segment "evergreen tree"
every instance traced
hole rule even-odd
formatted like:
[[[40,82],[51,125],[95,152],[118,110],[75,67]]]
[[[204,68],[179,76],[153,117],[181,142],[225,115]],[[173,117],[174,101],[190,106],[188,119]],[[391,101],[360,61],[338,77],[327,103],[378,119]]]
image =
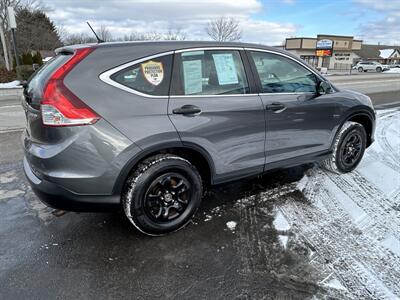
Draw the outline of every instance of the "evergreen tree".
[[[53,50],[58,47],[62,46],[55,26],[45,13],[39,10],[34,10],[26,8],[17,10],[16,17],[18,29],[18,33],[16,36],[17,45],[19,53],[27,53],[36,50]]]
[[[25,65],[31,65],[29,66],[33,65],[33,58],[31,53],[29,52],[22,55],[22,64]]]
[[[33,63],[36,64],[42,65],[43,63],[41,55],[39,51],[36,51],[36,53],[33,57]]]

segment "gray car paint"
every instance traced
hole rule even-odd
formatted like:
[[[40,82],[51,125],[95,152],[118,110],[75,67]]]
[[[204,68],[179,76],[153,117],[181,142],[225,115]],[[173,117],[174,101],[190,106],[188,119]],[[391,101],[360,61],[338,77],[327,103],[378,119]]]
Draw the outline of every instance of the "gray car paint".
[[[228,96],[220,97],[216,96],[204,97],[170,97],[168,113],[180,136],[183,143],[193,143],[202,146],[211,156],[214,162],[216,176],[239,171],[262,172],[265,161],[264,149],[265,139],[265,122],[264,109],[261,101],[259,95],[244,95],[242,96]],[[171,113],[175,109],[183,106],[187,104],[194,105],[201,109],[201,113],[197,115],[178,115]]]
[[[338,92],[308,99],[293,95],[289,96],[277,95],[249,95],[241,97],[170,98],[170,105],[167,98],[151,98],[139,96],[109,85],[99,79],[99,75],[108,70],[128,62],[159,53],[180,49],[200,47],[249,47],[276,51],[297,58],[286,52],[264,46],[236,43],[194,42],[143,42],[141,43],[108,43],[96,45],[97,49],[76,66],[65,78],[64,84],[103,118],[95,125],[66,128],[48,128],[34,122],[29,122],[25,144],[26,156],[29,164],[48,180],[56,183],[78,194],[112,194],[117,181],[125,178],[120,175],[129,162],[145,153],[166,148],[166,145],[183,146],[195,145],[206,152],[216,176],[229,178],[229,174],[251,175],[263,172],[266,157],[267,163],[281,161],[276,167],[285,166],[285,159],[323,150],[327,152],[339,126],[355,107],[371,113],[373,110],[368,97],[348,92]],[[196,117],[171,115],[171,110],[186,104],[195,104],[201,107],[202,113]],[[275,101],[287,103],[288,109],[280,113],[265,113],[265,105]],[[37,111],[29,113],[27,118],[40,118]],[[75,47],[67,47],[57,51],[73,50]],[[31,131],[39,140],[31,138]],[[267,139],[265,139],[265,129],[267,125]]]
[[[261,95],[262,100],[265,106],[275,102],[281,103],[285,105],[285,109],[279,112],[267,111],[266,121],[267,123],[266,146],[266,164],[270,163],[326,150],[330,148],[330,143],[334,128],[340,118],[339,108],[340,104],[332,94],[317,96],[311,93],[300,93],[296,94],[275,94],[269,95],[265,94]]]

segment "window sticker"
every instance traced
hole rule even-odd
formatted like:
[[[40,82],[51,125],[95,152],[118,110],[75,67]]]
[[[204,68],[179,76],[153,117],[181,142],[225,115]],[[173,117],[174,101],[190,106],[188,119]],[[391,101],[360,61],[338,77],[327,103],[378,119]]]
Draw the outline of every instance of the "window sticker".
[[[141,64],[142,71],[146,80],[151,84],[156,86],[160,84],[162,81],[164,77],[164,73],[163,66],[162,62],[156,62],[151,60],[149,61]]]
[[[236,69],[232,53],[226,53],[222,54],[212,54],[217,73],[218,81],[219,81],[219,85],[238,84],[239,83]]]
[[[183,67],[184,83],[185,95],[198,93],[202,92],[202,64],[201,60],[189,60],[187,61],[183,61]]]
[[[183,57],[188,56],[200,55],[204,55],[204,51],[201,50],[197,51],[184,52],[180,55]]]

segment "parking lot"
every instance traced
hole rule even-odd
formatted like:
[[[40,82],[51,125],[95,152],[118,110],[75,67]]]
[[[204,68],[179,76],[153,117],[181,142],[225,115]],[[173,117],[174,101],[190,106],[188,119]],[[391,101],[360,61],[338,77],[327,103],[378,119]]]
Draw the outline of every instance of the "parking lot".
[[[393,299],[400,296],[400,165],[400,111],[393,102],[399,101],[400,77],[377,77],[385,74],[356,75],[352,86],[346,76],[332,76],[332,81],[341,86],[367,92],[379,106],[387,108],[379,111],[375,143],[368,150],[359,168],[350,174],[340,176],[323,171],[313,164],[267,174],[261,178],[244,180],[216,187],[208,192],[193,222],[179,232],[159,238],[149,238],[135,231],[122,213],[105,214],[61,212],[45,207],[30,190],[23,175],[19,130],[0,132],[0,293],[4,299],[92,298],[101,299],[125,298],[146,299],[228,298],[247,299],[320,299],[325,297],[359,299]],[[369,93],[370,86],[376,87]],[[3,110],[3,116],[10,115]]]

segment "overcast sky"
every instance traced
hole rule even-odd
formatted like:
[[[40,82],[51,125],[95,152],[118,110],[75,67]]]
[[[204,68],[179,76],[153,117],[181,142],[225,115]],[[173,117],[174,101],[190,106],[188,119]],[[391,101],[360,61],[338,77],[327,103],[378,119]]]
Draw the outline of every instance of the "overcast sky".
[[[209,20],[220,16],[233,17],[239,19],[242,30],[242,41],[261,43],[271,45],[279,45],[286,37],[303,36],[313,37],[319,34],[328,34],[351,35],[370,43],[394,44],[400,44],[400,0],[205,0],[199,1],[183,0],[41,0],[44,4],[50,8],[49,15],[56,25],[62,25],[69,33],[90,32],[85,22],[90,21],[94,27],[107,26],[114,36],[122,36],[131,32],[147,32],[152,31],[165,32],[169,28],[183,30],[189,40],[203,40],[208,39],[204,29]]]

